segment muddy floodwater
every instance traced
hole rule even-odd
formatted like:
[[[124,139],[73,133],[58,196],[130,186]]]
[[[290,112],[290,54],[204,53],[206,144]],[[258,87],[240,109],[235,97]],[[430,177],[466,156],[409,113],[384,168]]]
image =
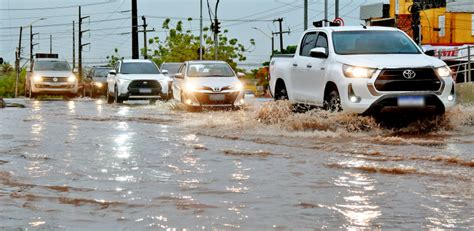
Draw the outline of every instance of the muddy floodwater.
[[[249,99],[249,106],[243,110],[187,112],[178,105],[159,102],[155,105],[138,102],[121,105],[107,105],[104,100],[81,99],[66,101],[10,100],[6,101],[25,104],[26,108],[0,108],[0,230],[210,230],[214,229],[225,230],[351,230],[368,229],[409,230],[438,228],[474,230],[474,106],[459,106],[443,118],[420,121],[401,128],[386,127],[370,117],[315,111],[304,113],[292,113],[286,104]]]

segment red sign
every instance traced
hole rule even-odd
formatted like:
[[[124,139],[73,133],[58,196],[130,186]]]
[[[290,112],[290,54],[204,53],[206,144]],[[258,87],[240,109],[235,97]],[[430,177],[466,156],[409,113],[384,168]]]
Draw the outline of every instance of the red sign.
[[[338,17],[339,18],[335,18],[333,21],[333,23],[336,23],[340,25],[340,26],[344,26],[344,20],[343,19]]]

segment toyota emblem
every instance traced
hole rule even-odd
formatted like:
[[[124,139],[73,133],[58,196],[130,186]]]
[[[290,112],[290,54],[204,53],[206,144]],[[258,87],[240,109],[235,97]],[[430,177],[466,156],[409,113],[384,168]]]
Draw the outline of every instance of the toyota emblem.
[[[53,81],[56,82],[58,81],[58,78],[54,77],[56,78],[53,78]]]
[[[215,87],[214,90],[215,91],[220,91],[220,88],[219,87]]]
[[[143,84],[147,85],[149,83],[146,81],[144,81]]]
[[[403,70],[403,74],[404,78],[408,79],[412,79],[415,78],[416,74],[415,71],[408,69],[404,71]]]

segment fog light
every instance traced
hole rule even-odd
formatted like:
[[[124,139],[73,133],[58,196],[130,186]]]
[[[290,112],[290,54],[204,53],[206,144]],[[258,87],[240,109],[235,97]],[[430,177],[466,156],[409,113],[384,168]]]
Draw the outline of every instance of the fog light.
[[[185,102],[187,103],[185,104],[192,104],[192,101],[189,99],[188,98]]]
[[[244,104],[245,102],[245,100],[244,99],[240,99],[240,104]]]
[[[452,95],[450,95],[447,97],[448,101],[453,101],[454,100],[454,96]]]
[[[357,103],[359,99],[357,99],[359,98],[355,96],[351,96],[350,99],[351,102],[353,103]]]

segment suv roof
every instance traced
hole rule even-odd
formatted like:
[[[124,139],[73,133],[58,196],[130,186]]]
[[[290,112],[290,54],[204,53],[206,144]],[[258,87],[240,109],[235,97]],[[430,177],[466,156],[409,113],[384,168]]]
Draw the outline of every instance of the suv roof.
[[[399,29],[390,27],[372,26],[374,27],[368,26],[365,28],[362,26],[342,26],[340,27],[314,27],[307,30],[308,31],[319,31],[324,30],[329,32],[346,31],[399,31]]]
[[[150,60],[140,59],[125,59],[121,61],[124,63],[154,63]]]

